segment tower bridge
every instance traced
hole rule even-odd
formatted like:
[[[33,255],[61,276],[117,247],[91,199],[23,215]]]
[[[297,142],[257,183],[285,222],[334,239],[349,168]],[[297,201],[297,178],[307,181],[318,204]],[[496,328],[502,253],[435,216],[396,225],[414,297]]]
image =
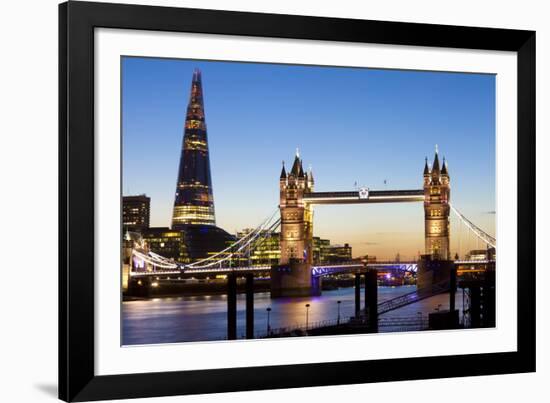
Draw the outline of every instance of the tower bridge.
[[[326,275],[363,272],[367,269],[384,270],[391,269],[418,274],[417,279],[423,286],[426,281],[433,283],[441,280],[422,262],[379,262],[366,264],[357,260],[332,264],[316,264],[313,260],[313,209],[314,205],[423,202],[424,216],[425,255],[448,266],[453,263],[450,259],[450,212],[455,213],[471,232],[489,246],[496,247],[496,241],[469,220],[450,203],[450,178],[446,161],[440,166],[437,148],[431,169],[426,159],[423,174],[423,189],[373,190],[365,188],[351,191],[319,192],[314,190],[313,171],[304,172],[302,160],[297,152],[291,170],[287,173],[284,163],[279,180],[280,194],[280,205],[262,224],[223,250],[208,257],[189,264],[177,262],[149,251],[139,234],[126,234],[134,240],[134,247],[131,252],[132,261],[129,277],[182,276],[226,274],[270,273],[272,297],[285,296],[303,296],[319,294],[321,289],[321,278]],[[260,246],[274,231],[280,231],[281,256],[278,266],[260,265],[236,265],[235,262]],[[463,271],[471,266],[479,266],[479,262],[460,261],[458,267]]]
[[[320,294],[320,276],[313,275],[319,271],[312,271],[313,261],[313,218],[315,205],[423,202],[424,214],[425,254],[442,261],[450,261],[450,178],[446,161],[440,164],[437,146],[431,169],[426,158],[423,174],[423,189],[387,190],[374,190],[363,188],[353,191],[316,192],[314,188],[315,183],[312,170],[305,172],[303,168],[303,162],[297,151],[291,170],[287,173],[284,162],[279,179],[280,197],[280,220],[281,225],[280,246],[281,250],[280,267],[272,271],[271,282],[272,296],[304,296]],[[323,272],[330,272],[326,267]]]

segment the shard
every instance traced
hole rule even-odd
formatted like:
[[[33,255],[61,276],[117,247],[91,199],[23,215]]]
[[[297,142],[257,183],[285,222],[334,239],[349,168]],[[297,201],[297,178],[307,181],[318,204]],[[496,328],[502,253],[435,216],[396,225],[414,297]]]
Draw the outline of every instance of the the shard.
[[[193,74],[189,103],[187,109],[176,191],[172,220],[172,229],[184,229],[191,225],[208,225],[215,226],[215,215],[209,157],[209,153],[201,77],[201,73],[197,68]]]

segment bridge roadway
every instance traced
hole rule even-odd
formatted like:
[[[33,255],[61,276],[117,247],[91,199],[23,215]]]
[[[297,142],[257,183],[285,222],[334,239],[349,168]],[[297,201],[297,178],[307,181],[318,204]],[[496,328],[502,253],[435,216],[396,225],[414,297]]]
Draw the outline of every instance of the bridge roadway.
[[[345,263],[339,263],[323,265],[316,265],[312,266],[312,275],[315,277],[333,274],[352,272],[367,268],[374,268],[378,270],[390,269],[394,269],[403,271],[416,272],[417,266],[417,262],[380,262],[365,264],[361,262],[352,261]],[[243,273],[252,272],[269,272],[272,266],[266,265],[260,266],[232,267],[231,266],[221,267],[195,268],[188,268],[184,266],[182,269],[160,269],[149,271],[131,271],[129,275],[133,277],[163,275],[180,275],[203,274]]]
[[[384,270],[393,269],[412,273],[416,273],[418,265],[416,261],[397,262],[393,261],[383,261],[365,264],[357,261],[351,261],[351,262],[312,266],[312,275],[316,277],[333,274],[352,273],[362,269],[371,268],[378,270]],[[147,276],[170,275],[214,274],[234,273],[267,272],[271,270],[271,265],[262,265],[260,266],[232,267],[231,266],[221,267],[195,268],[190,268],[183,266],[183,269],[173,269],[146,271],[131,271],[130,276],[134,277]],[[457,260],[454,264],[464,266],[471,266],[487,264],[493,261],[485,260]]]

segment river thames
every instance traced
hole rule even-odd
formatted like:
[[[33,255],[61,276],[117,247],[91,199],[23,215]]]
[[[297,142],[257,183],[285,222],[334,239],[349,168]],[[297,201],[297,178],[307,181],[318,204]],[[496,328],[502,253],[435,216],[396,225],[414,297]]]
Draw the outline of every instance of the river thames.
[[[122,345],[158,344],[197,341],[224,340],[227,334],[227,295],[204,295],[200,296],[166,297],[122,302]],[[306,304],[310,304],[308,315],[308,323],[311,328],[323,321],[336,321],[338,317],[338,305],[340,305],[340,316],[342,321],[354,315],[354,287],[325,291],[319,296],[315,297],[270,299],[270,292],[255,293],[254,301],[255,336],[261,337],[267,333],[268,313],[266,309],[270,306],[269,323],[271,329],[303,327],[306,321]],[[421,318],[426,320],[428,315],[438,309],[449,309],[449,294],[442,294],[417,302],[380,316],[381,320],[389,318],[399,318],[418,319],[419,325]],[[378,287],[378,303],[416,290],[417,286],[400,286],[396,287]],[[239,294],[237,304],[237,338],[245,338],[245,294]],[[462,292],[459,288],[456,295],[456,305],[462,319]],[[397,330],[390,327],[381,327],[380,332]],[[413,326],[406,330],[419,330]]]

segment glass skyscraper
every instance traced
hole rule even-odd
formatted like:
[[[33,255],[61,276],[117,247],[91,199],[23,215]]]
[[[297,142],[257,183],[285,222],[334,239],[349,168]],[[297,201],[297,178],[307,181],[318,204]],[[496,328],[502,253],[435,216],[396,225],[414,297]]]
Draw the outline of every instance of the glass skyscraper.
[[[215,213],[210,169],[209,154],[204,108],[201,73],[197,68],[193,74],[189,103],[187,109],[176,191],[172,220],[172,229],[184,229],[189,225],[210,225],[215,226]]]

